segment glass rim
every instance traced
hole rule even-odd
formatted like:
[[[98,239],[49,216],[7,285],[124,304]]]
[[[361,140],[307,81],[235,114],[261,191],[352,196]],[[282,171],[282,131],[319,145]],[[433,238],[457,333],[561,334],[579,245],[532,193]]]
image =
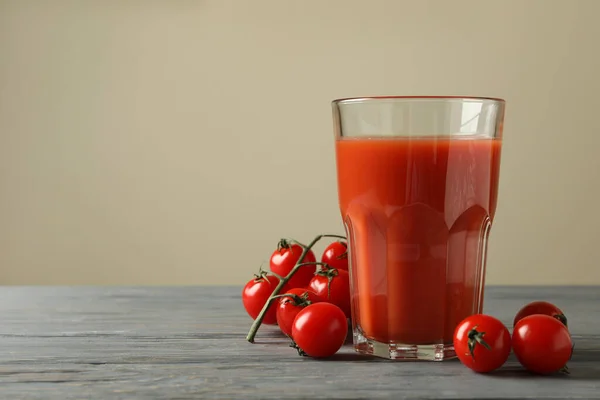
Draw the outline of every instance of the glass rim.
[[[456,100],[461,101],[468,100],[486,102],[492,102],[500,104],[505,104],[505,99],[493,97],[473,96],[430,96],[408,95],[391,95],[389,96],[372,96],[354,97],[340,98],[332,100],[332,104],[338,105],[340,104],[374,102],[388,100]]]

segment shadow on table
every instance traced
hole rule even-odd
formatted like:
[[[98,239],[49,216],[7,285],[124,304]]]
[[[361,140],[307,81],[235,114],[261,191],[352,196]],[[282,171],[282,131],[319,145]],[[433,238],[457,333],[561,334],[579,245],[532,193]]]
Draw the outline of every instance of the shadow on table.
[[[554,380],[559,379],[567,381],[577,380],[596,381],[600,381],[600,368],[593,366],[579,365],[576,367],[570,367],[570,374],[564,374],[558,373],[550,375],[538,375],[527,371],[520,367],[514,367],[503,369],[487,374],[487,376],[494,378],[507,378],[512,380],[517,379],[528,379],[526,380],[537,379],[541,380],[550,379]]]
[[[600,349],[576,349],[572,359],[568,364],[570,374],[563,374],[559,373],[550,375],[538,375],[528,372],[519,366],[507,367],[491,373],[487,376],[498,378],[523,379],[556,379],[575,380],[600,381]]]
[[[600,343],[598,343],[598,346],[594,348],[583,348],[583,349],[575,347],[572,358],[571,362],[585,362],[600,363]],[[600,365],[597,366],[600,368]]]
[[[378,357],[356,353],[338,353],[321,361],[326,362],[390,362],[388,360]]]

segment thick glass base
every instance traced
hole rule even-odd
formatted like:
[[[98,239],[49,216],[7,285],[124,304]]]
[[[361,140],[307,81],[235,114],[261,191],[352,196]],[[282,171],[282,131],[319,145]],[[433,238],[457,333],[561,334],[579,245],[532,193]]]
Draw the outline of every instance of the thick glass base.
[[[451,359],[456,357],[453,344],[431,344],[417,345],[398,343],[384,343],[366,338],[358,329],[354,329],[353,339],[355,351],[361,354],[371,355],[387,359],[410,361],[441,361]]]

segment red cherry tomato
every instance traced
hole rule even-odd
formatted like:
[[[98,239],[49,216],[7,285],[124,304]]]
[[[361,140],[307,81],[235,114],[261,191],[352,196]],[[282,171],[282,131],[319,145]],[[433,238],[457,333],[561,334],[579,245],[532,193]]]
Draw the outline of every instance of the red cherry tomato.
[[[294,319],[301,310],[309,305],[323,301],[317,294],[310,290],[299,288],[295,288],[284,293],[292,296],[288,296],[279,298],[276,315],[277,319],[277,324],[283,333],[291,337],[292,333],[292,327]]]
[[[328,264],[332,268],[344,270],[348,271],[348,254],[347,243],[344,241],[337,241],[328,245],[325,250],[321,258],[321,262]]]
[[[508,358],[511,348],[511,339],[508,329],[497,319],[491,316],[482,314],[477,314],[468,317],[461,321],[455,330],[454,335],[454,347],[457,356],[462,363],[469,368],[477,372],[483,373],[490,372],[502,366]]]
[[[330,303],[320,302],[308,306],[299,312],[294,321],[292,329],[292,338],[299,349],[307,355],[316,358],[322,358],[332,356],[341,348],[345,341],[348,329],[348,326],[345,314],[340,308]]]
[[[272,254],[270,260],[270,268],[272,272],[280,276],[285,277],[291,271],[298,261],[304,249],[300,245],[290,243],[286,240],[281,240],[277,248]],[[316,265],[314,266],[305,266],[300,268],[288,282],[287,285],[289,288],[306,287],[312,278],[316,270]],[[303,263],[310,262],[316,262],[316,258],[311,249],[306,255],[302,261]]]
[[[529,371],[540,374],[550,374],[565,368],[572,355],[573,345],[568,329],[557,319],[547,315],[539,314],[535,314],[523,318],[514,327],[512,339],[513,349],[518,361]]]
[[[263,274],[249,281],[244,287],[242,291],[242,299],[244,307],[248,314],[252,319],[256,319],[263,307],[265,303],[279,283],[279,279],[270,275]],[[273,325],[276,324],[276,314],[277,308],[275,305],[277,302],[273,301],[266,313],[262,323]]]
[[[336,305],[342,309],[347,318],[351,318],[350,284],[348,272],[344,270],[332,269],[324,269],[317,272],[310,282],[308,288],[314,291],[319,296],[325,300]]]
[[[567,326],[567,319],[565,315],[558,307],[551,303],[544,301],[536,301],[528,304],[521,308],[514,318],[513,327],[522,319],[530,315],[540,314],[547,315],[554,317]]]

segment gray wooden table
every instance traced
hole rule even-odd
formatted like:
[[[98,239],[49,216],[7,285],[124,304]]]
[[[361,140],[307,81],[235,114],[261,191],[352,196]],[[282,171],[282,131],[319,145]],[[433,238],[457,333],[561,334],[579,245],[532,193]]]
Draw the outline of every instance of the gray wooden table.
[[[176,288],[0,287],[0,399],[101,399],[124,398],[157,399],[226,398],[265,399],[306,398],[495,398],[589,398],[600,399],[600,288],[489,288],[486,297],[486,312],[494,314],[508,324],[520,306],[530,300],[545,299],[555,302],[567,313],[576,346],[569,376],[541,377],[531,375],[521,370],[512,357],[507,366],[497,373],[483,376],[473,373],[456,361],[437,363],[394,362],[357,356],[348,345],[333,360],[321,361],[299,357],[275,328],[261,328],[255,344],[249,344],[244,338],[251,321],[241,306],[240,288]]]

